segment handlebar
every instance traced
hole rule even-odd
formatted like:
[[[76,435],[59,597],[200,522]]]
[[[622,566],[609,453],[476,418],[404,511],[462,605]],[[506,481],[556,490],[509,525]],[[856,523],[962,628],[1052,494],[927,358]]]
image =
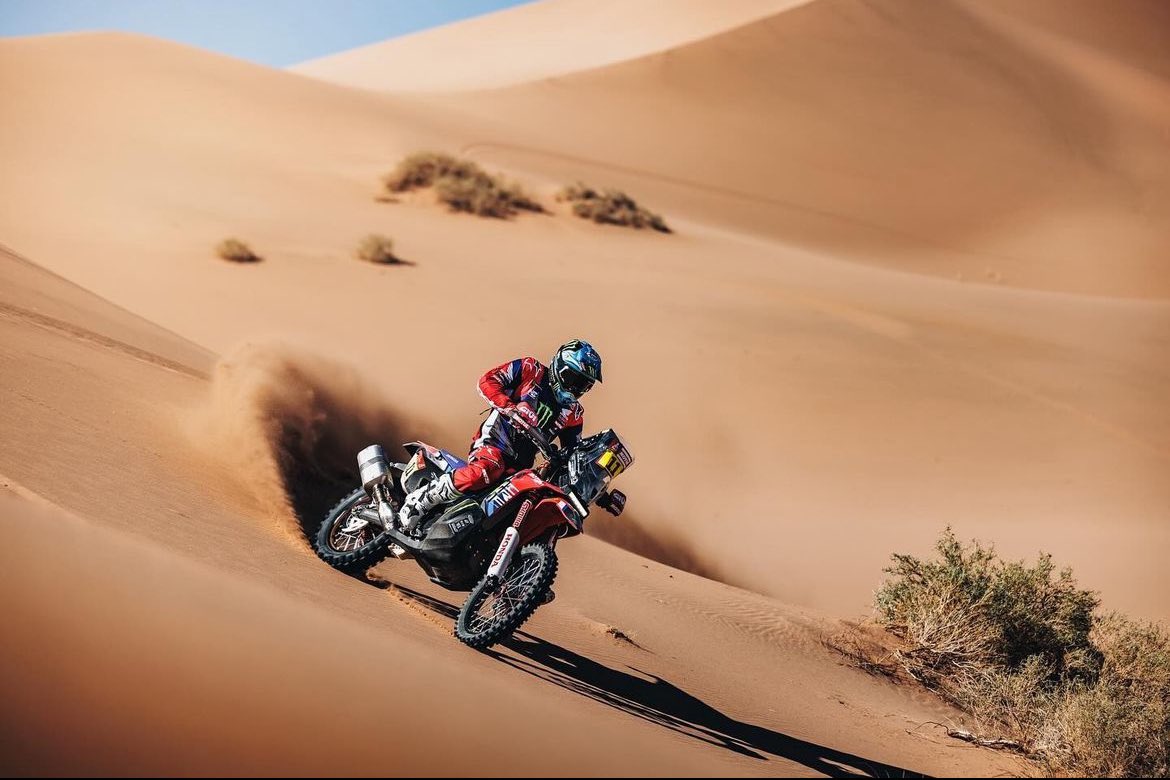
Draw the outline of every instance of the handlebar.
[[[556,460],[557,454],[554,450],[552,445],[540,430],[529,423],[510,409],[502,409],[501,413],[521,432],[534,444],[547,461],[552,462]]]

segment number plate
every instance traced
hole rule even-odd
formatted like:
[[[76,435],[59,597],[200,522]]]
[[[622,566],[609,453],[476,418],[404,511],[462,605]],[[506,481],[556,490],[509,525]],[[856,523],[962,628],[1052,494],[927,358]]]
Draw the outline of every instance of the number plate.
[[[605,469],[614,479],[624,471],[625,466],[613,451],[606,451],[597,461],[598,465]]]

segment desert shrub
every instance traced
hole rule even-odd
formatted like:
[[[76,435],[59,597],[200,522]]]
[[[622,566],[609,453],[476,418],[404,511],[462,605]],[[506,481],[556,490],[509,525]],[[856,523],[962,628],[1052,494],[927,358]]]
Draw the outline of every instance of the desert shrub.
[[[613,189],[602,191],[596,190],[580,183],[563,187],[557,196],[558,200],[571,203],[574,215],[600,223],[631,227],[639,229],[649,228],[666,233],[672,232],[660,215],[656,214],[641,206],[632,198],[620,191]]]
[[[440,201],[450,206],[452,210],[466,212],[482,216],[505,218],[523,210],[539,212],[543,211],[543,207],[523,193],[517,186],[504,184],[495,177],[484,175],[471,177],[442,176],[435,181],[435,191]]]
[[[402,262],[393,252],[393,240],[386,236],[378,234],[369,234],[359,244],[355,252],[356,257],[361,260],[373,263],[386,264]]]
[[[433,186],[438,179],[443,177],[468,178],[483,174],[482,170],[472,161],[459,159],[447,154],[423,151],[411,154],[401,161],[393,172],[384,177],[383,182],[389,192],[401,192]]]
[[[892,632],[914,643],[915,663],[925,676],[958,674],[976,665],[996,664],[1014,670],[1029,659],[1037,658],[1055,675],[1072,671],[1092,673],[1098,661],[1089,640],[1093,612],[1099,602],[1092,592],[1079,589],[1068,568],[1056,574],[1050,555],[1042,555],[1033,566],[1000,560],[995,551],[976,542],[963,546],[949,529],[936,545],[938,560],[922,560],[910,555],[893,555],[894,565],[885,571],[892,576],[876,593],[876,605],[882,620]]]
[[[507,183],[498,175],[489,174],[472,161],[434,152],[417,152],[403,159],[394,171],[382,179],[387,193],[397,193],[420,188],[433,187],[439,199],[456,211],[462,211],[484,216],[505,218],[521,211],[544,212],[543,206],[529,195],[517,184]]]
[[[1097,620],[1093,634],[1094,643],[1104,656],[1100,674],[1093,684],[1082,683],[1066,686],[1058,690],[1041,739],[1052,743],[1040,745],[1053,757],[1055,766],[1089,777],[1110,777],[1133,776],[1164,777],[1170,775],[1170,637],[1158,626],[1134,622],[1117,614]]]
[[[216,246],[215,251],[218,257],[229,261],[242,263],[259,262],[262,258],[256,254],[243,242],[234,238],[230,238],[222,241]]]
[[[1001,560],[992,548],[959,542],[949,528],[936,545],[937,557],[927,560],[896,554],[887,579],[876,593],[877,620],[901,642],[892,655],[903,671],[972,715],[982,726],[1048,765],[1049,770],[1091,776],[1166,776],[1170,769],[1170,636],[1159,626],[1136,623],[1118,615],[1098,616],[1096,595],[1079,587],[1069,569],[1057,572],[1049,555],[1042,555],[1034,565]]]

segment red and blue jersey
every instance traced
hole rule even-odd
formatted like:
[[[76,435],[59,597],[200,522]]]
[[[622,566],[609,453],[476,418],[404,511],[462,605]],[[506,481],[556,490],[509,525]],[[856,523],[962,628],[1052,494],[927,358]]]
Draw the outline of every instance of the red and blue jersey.
[[[479,381],[478,390],[493,408],[473,444],[473,450],[485,446],[498,448],[514,468],[528,467],[535,457],[535,447],[520,434],[515,433],[509,420],[497,411],[523,402],[528,404],[536,415],[540,429],[548,438],[559,437],[562,446],[568,446],[577,440],[582,432],[584,410],[579,401],[563,408],[558,402],[555,394],[549,385],[547,368],[533,357],[523,357],[507,362],[485,373]]]

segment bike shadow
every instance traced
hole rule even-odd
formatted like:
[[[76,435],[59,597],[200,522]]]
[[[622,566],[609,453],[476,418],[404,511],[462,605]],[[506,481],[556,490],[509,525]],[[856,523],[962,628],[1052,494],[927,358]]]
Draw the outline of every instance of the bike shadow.
[[[750,758],[765,761],[771,756],[795,762],[824,775],[837,778],[872,777],[928,777],[923,774],[830,748],[730,717],[665,679],[630,666],[629,672],[607,666],[566,648],[522,631],[518,631],[501,645],[511,653],[489,648],[484,654],[515,669],[617,710],[691,738]],[[404,596],[427,608],[454,621],[459,609],[440,599],[395,584],[394,588]]]

